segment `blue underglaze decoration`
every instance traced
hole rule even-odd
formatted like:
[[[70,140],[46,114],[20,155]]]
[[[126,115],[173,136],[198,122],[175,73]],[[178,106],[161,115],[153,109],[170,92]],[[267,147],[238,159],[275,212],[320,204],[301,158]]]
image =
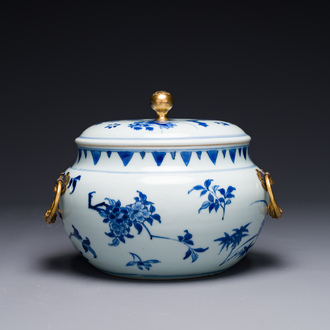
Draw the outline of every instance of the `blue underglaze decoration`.
[[[193,239],[192,241],[193,236],[188,230],[184,230],[184,236],[178,236],[178,239],[161,236],[153,235],[148,231],[149,234],[151,239],[157,238],[160,239],[164,239],[178,242],[183,244],[188,248],[183,259],[184,260],[189,259],[187,258],[191,257],[191,261],[192,263],[196,261],[199,257],[198,253],[201,253],[206,251],[210,248],[209,247],[205,248],[195,248],[191,247],[194,245]]]
[[[144,152],[140,152],[141,158],[144,159],[146,152],[142,151]]]
[[[236,149],[229,149],[229,151],[230,157],[233,163],[235,163]]]
[[[118,154],[123,162],[124,166],[127,166],[133,157],[134,153],[139,153],[142,159],[146,158],[145,157],[146,153],[151,152],[157,166],[161,166],[165,157],[168,152],[172,160],[175,160],[177,151],[122,151],[100,150],[91,150],[82,148],[78,148],[78,152],[77,163],[81,161],[82,153],[83,151],[86,159],[89,151],[91,153],[94,165],[97,165],[100,159],[102,152],[106,153],[109,159],[113,153],[118,153]],[[191,157],[194,152],[200,161],[203,152],[207,152],[208,157],[215,166],[218,161],[218,157],[220,150],[221,150],[224,159],[228,156],[234,164],[236,160],[239,156],[247,161],[248,155],[248,147],[247,146],[243,147],[217,150],[195,151],[178,151],[180,154],[184,164],[187,166],[190,164]]]
[[[246,160],[247,154],[247,147],[243,147],[243,155]]]
[[[177,125],[169,121],[162,122],[158,121],[135,121],[127,126],[135,130],[142,130],[144,129],[148,131],[153,131],[155,127],[157,127],[161,129],[167,129],[172,128],[176,126]]]
[[[71,190],[70,194],[73,194],[76,188],[77,181],[80,181],[81,177],[81,175],[79,175],[73,178],[70,178],[69,185],[68,183],[67,189],[69,189],[72,185],[72,192]]]
[[[133,260],[127,263],[126,266],[137,266],[138,269],[143,270],[144,270],[143,267],[147,270],[149,271],[152,266],[152,264],[160,263],[160,261],[155,259],[154,259],[143,261],[142,260],[137,254],[130,252],[133,258]]]
[[[229,251],[229,252],[224,260],[220,265],[221,266],[225,264],[229,261],[234,258],[241,258],[250,250],[259,234],[259,233],[242,242],[243,238],[248,237],[249,235],[249,229],[247,228],[251,223],[247,223],[246,225],[239,228],[232,229],[233,233],[230,235],[224,231],[224,236],[221,237],[214,240],[215,242],[219,242],[221,248],[219,254],[223,254],[224,250]]]
[[[133,156],[134,152],[128,151],[118,151],[118,153],[125,167],[129,163]]]
[[[195,120],[187,120],[187,122],[192,122],[198,124],[199,126],[206,127],[210,126],[206,123],[201,121]]]
[[[104,127],[109,129],[117,127],[121,125],[120,123],[111,123],[106,126]]]
[[[166,156],[166,152],[159,152],[156,151],[152,152],[153,157],[158,167],[159,166],[161,165],[163,161],[165,156]]]
[[[217,124],[225,126],[230,126],[228,123],[220,121],[221,122],[214,122]]]
[[[210,159],[215,166],[216,163],[218,154],[218,150],[209,150],[211,151],[207,151],[207,153]]]
[[[185,165],[188,166],[188,165],[190,161],[192,152],[190,152],[184,151],[180,153],[182,159]]]
[[[205,251],[209,249],[207,248],[197,248],[195,249],[191,247],[192,245],[193,247],[194,243],[192,240],[193,235],[189,233],[188,230],[184,230],[185,234],[184,236],[178,236],[178,241],[184,243],[188,248],[184,257],[184,260],[190,257],[192,258],[192,262],[195,262],[198,258],[198,253],[206,252]]]
[[[85,239],[83,239],[78,230],[72,225],[73,230],[74,231],[70,233],[69,238],[75,237],[77,240],[81,242],[83,249],[85,253],[89,252],[94,256],[92,257],[97,258],[97,256],[94,250],[92,249],[91,244],[91,243],[88,237],[85,237]],[[84,256],[82,252],[80,250],[80,253]],[[87,257],[86,259],[88,260]]]
[[[97,150],[91,150],[91,152],[93,159],[94,165],[96,165],[97,164],[99,160],[101,155],[101,151]]]
[[[162,239],[174,241],[184,245],[188,248],[182,260],[188,259],[190,256],[193,263],[198,259],[198,253],[206,252],[209,248],[194,248],[193,235],[186,229],[184,235],[173,238],[151,234],[150,230],[148,226],[152,226],[154,221],[161,223],[161,218],[159,214],[155,213],[156,209],[153,203],[147,200],[147,196],[140,191],[137,191],[138,196],[134,197],[135,202],[124,206],[122,205],[120,200],[114,200],[106,197],[103,202],[93,205],[92,200],[95,191],[88,193],[88,208],[96,211],[103,218],[103,222],[108,225],[110,231],[104,233],[113,241],[107,245],[115,247],[119,245],[120,243],[125,244],[127,239],[134,239],[130,229],[134,228],[139,236],[145,230],[151,239]]]
[[[229,186],[226,190],[218,185],[211,186],[213,179],[209,179],[204,182],[204,185],[197,185],[187,192],[190,194],[193,190],[201,191],[200,196],[207,195],[207,201],[203,202],[202,206],[199,208],[198,213],[204,209],[208,209],[210,214],[213,209],[217,212],[220,207],[223,211],[222,215],[222,219],[224,221],[226,206],[232,203],[231,199],[235,197],[235,195],[231,193],[237,189],[233,186]]]
[[[250,206],[254,205],[258,203],[265,203],[265,209],[264,213],[265,215],[257,234],[253,235],[252,237],[249,237],[249,232],[248,226],[252,223],[251,222],[239,228],[232,229],[233,234],[229,235],[228,233],[224,232],[224,236],[221,237],[214,240],[215,242],[219,242],[220,248],[219,255],[227,252],[227,256],[224,260],[219,266],[226,264],[230,260],[235,258],[240,259],[244,257],[254,244],[262,229],[267,215],[268,205],[267,200],[258,200],[250,204]],[[250,238],[245,239],[246,236]]]

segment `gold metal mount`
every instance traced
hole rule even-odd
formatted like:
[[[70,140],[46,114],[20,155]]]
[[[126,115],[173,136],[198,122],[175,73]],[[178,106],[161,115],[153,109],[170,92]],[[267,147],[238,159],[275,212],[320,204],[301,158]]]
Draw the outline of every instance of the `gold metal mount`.
[[[58,208],[60,197],[66,190],[66,187],[70,179],[70,174],[69,172],[65,174],[66,173],[62,172],[59,177],[56,181],[56,184],[53,190],[56,194],[54,199],[49,209],[45,212],[44,217],[45,219],[48,224],[53,223],[56,221],[56,217],[57,217],[56,211],[60,212],[59,208]]]
[[[156,121],[169,121],[168,117],[167,116],[168,111],[173,107],[173,98],[171,94],[165,91],[157,91],[152,96],[151,95],[150,102],[152,109],[156,111],[157,115]]]
[[[257,171],[257,175],[261,183],[263,188],[268,192],[270,198],[270,202],[268,208],[269,213],[272,218],[280,219],[283,213],[282,209],[277,205],[271,186],[275,183],[271,176],[269,172],[263,172],[263,170],[259,171],[260,170],[255,170]]]

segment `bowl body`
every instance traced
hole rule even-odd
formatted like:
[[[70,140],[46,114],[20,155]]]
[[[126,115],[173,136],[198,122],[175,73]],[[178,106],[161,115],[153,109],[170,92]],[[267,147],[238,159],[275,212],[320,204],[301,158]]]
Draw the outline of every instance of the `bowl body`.
[[[187,278],[214,274],[229,268],[242,259],[255,242],[260,232],[267,213],[268,194],[262,187],[256,173],[257,167],[249,157],[249,143],[206,148],[164,148],[160,149],[133,148],[79,147],[77,161],[65,172],[70,172],[70,182],[60,202],[64,227],[76,249],[93,265],[104,272],[117,276],[137,278],[160,279]]]

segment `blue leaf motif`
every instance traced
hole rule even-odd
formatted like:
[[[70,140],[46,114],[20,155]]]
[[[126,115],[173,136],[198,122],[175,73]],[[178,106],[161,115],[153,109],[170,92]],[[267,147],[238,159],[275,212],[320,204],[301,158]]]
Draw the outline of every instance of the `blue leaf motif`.
[[[195,262],[198,258],[198,254],[194,251],[196,250],[192,250],[192,255],[191,253],[192,261],[193,262]]]
[[[134,226],[135,228],[138,232],[139,235],[142,231],[143,229],[143,228],[141,224],[139,223],[134,222]]]
[[[215,207],[217,204],[213,203],[209,206],[209,213],[211,213],[211,212]]]
[[[205,201],[202,205],[200,209],[198,211],[199,214],[201,210],[204,209],[205,209],[209,207],[210,203],[209,201]]]
[[[194,186],[190,191],[189,189],[188,195],[191,191],[196,190],[202,190],[205,188],[201,185],[198,185]]]
[[[188,194],[195,190],[201,190],[200,197],[204,196],[208,191],[207,201],[204,201],[198,211],[199,214],[203,209],[209,209],[210,214],[214,209],[216,213],[221,206],[223,212],[222,215],[222,220],[224,220],[225,215],[226,207],[232,203],[231,199],[235,197],[235,195],[231,193],[237,189],[232,186],[228,186],[227,191],[223,188],[219,189],[219,185],[215,185],[211,186],[213,179],[208,179],[204,181],[204,186],[198,184],[188,191]],[[220,196],[218,195],[220,192]]]
[[[214,185],[212,188],[214,193],[216,193],[219,189],[219,185]]]
[[[206,194],[208,191],[206,189],[202,191],[200,195],[200,197]]]
[[[183,259],[185,260],[186,259],[190,257],[192,253],[192,250],[190,249],[188,249]]]
[[[77,182],[78,181],[80,181],[81,177],[81,175],[79,175],[73,178],[70,178],[69,185],[68,183],[67,189],[69,189],[72,185],[72,192],[71,190],[70,194],[73,194],[76,188]]]
[[[205,185],[206,189],[208,189],[210,185],[213,180],[211,179],[206,180],[204,183],[204,187]]]
[[[224,260],[220,265],[221,266],[228,262],[230,260],[234,258],[238,258],[244,256],[252,246],[255,240],[259,233],[249,238],[243,242],[243,238],[248,237],[249,235],[249,229],[247,228],[250,224],[249,222],[244,226],[239,227],[241,228],[236,228],[232,230],[234,232],[230,235],[225,232],[223,236],[214,240],[216,242],[218,242],[221,247],[219,254],[221,254],[225,248],[229,252]]]
[[[82,247],[85,252],[85,253],[89,252],[94,256],[92,257],[97,258],[96,252],[92,249],[91,244],[91,243],[88,237],[85,237],[85,239],[83,239],[79,232],[73,224],[72,226],[73,230],[74,231],[70,233],[69,238],[74,237],[79,241],[81,242]],[[84,257],[88,260],[85,256]],[[82,253],[81,250],[80,252]]]
[[[161,220],[161,219],[159,214],[153,214],[152,217],[153,219],[158,221],[160,224]]]
[[[208,250],[208,248],[196,248],[198,249],[194,249],[194,251],[200,253],[204,252]]]
[[[142,261],[142,260],[137,254],[133,253],[130,252],[133,258],[133,260],[127,263],[126,266],[130,267],[131,266],[137,266],[137,268],[143,271],[144,270],[143,267],[147,270],[149,271],[152,266],[152,264],[160,263],[160,261],[155,259],[145,260],[147,261]]]
[[[195,123],[200,126],[204,127],[208,127],[208,124],[204,122],[196,120],[186,120],[189,122]]]

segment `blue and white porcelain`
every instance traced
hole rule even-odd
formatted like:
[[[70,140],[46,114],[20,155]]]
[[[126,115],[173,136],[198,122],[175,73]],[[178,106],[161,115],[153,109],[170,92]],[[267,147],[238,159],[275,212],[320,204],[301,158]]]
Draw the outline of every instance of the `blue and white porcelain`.
[[[169,121],[146,120],[122,120],[105,122],[89,127],[76,140],[78,149],[76,162],[64,172],[70,175],[66,191],[61,197],[59,206],[65,229],[76,249],[93,265],[103,272],[117,276],[144,279],[169,279],[188,278],[214,274],[224,271],[241,260],[254,244],[261,231],[268,210],[269,196],[261,183],[256,170],[260,170],[252,161],[249,154],[250,137],[240,128],[233,124],[217,120],[174,119]]]

